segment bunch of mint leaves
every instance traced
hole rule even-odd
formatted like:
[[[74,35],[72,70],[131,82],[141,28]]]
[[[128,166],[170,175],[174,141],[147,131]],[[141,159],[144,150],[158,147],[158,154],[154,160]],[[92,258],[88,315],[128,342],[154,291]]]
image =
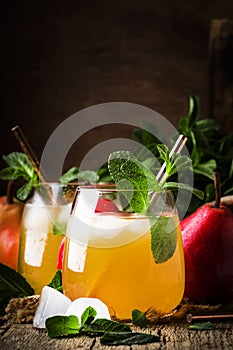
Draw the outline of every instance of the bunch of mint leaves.
[[[215,193],[214,188],[214,173],[219,172],[221,176],[221,188],[222,196],[233,194],[233,133],[223,137],[220,127],[216,120],[209,118],[200,118],[200,102],[198,96],[193,95],[189,99],[189,111],[186,117],[180,118],[178,128],[178,132],[188,138],[186,145],[192,161],[192,166],[194,178],[194,187],[196,187],[204,193],[204,200],[193,195],[186,215],[188,215],[196,210],[200,206],[207,202],[214,200]],[[158,165],[154,161],[155,158],[162,163],[163,159],[160,157],[157,146],[160,142],[159,139],[146,130],[153,130],[154,125],[149,125],[146,121],[144,127],[138,128],[134,130],[132,138],[146,147],[139,149],[136,155],[140,162],[151,170],[152,172],[157,173],[159,169]],[[174,173],[170,180],[176,182],[178,177]],[[144,149],[148,149],[155,157],[151,157]],[[155,134],[158,134],[158,129]],[[175,190],[172,192],[175,194]]]
[[[185,183],[177,182],[167,180],[179,171],[192,167],[192,161],[186,155],[174,154],[169,158],[169,150],[167,146],[163,144],[159,144],[157,147],[160,157],[166,164],[164,176],[160,182],[157,180],[155,175],[144,162],[140,162],[136,156],[131,151],[116,151],[111,153],[108,160],[108,165],[109,171],[118,188],[122,190],[133,190],[133,196],[130,200],[130,208],[136,213],[141,213],[148,214],[148,210],[150,205],[149,191],[154,191],[161,194],[163,191],[168,189],[172,190],[181,189],[191,191],[196,196],[201,199],[203,199],[203,192],[197,189],[196,189]]]
[[[129,325],[124,323],[106,319],[100,319],[102,318],[95,319],[97,313],[95,309],[90,306],[84,310],[81,316],[81,320],[79,320],[77,316],[73,315],[67,316],[57,316],[51,317],[46,320],[46,328],[50,337],[55,338],[67,336],[80,336],[84,335],[91,336],[100,336],[100,343],[103,345],[124,345],[143,344],[156,342],[160,341],[160,336],[146,333],[136,332],[132,332],[132,331]]]
[[[16,197],[21,201],[25,201],[31,194],[33,189],[36,189],[40,187],[39,177],[29,159],[24,153],[20,152],[13,152],[7,155],[3,155],[3,159],[8,166],[0,171],[0,179],[9,181],[12,180],[16,180],[20,179],[24,181],[24,183],[21,187],[17,189]],[[57,180],[63,184],[67,184],[77,179],[81,182],[90,183],[95,183],[100,180],[100,176],[98,175],[96,171],[87,170],[81,171],[76,167],[73,167],[70,169]]]
[[[151,343],[160,341],[160,337],[157,335],[148,334],[139,332],[133,332],[128,324],[106,319],[95,319],[97,313],[95,309],[90,306],[83,311],[80,321],[76,315],[64,316],[55,316],[51,317],[46,320],[46,327],[49,337],[59,338],[66,336],[80,336],[84,335],[91,336],[101,336],[100,341],[102,345],[126,345]],[[0,263],[0,316],[5,316],[5,308],[11,298],[25,297],[34,295],[34,290],[21,274],[6,265]],[[62,271],[58,269],[49,284],[50,287],[55,289],[62,293]],[[146,327],[146,321],[145,314],[137,310],[133,310],[132,315],[132,323],[141,327]]]
[[[153,208],[151,201],[159,198],[159,194],[164,193],[164,190],[175,190],[180,189],[190,191],[202,200],[204,193],[192,187],[185,183],[170,181],[167,180],[179,171],[191,167],[192,163],[189,157],[180,154],[175,154],[169,157],[169,150],[166,145],[162,144],[157,146],[161,158],[166,164],[164,175],[161,181],[158,181],[154,173],[145,165],[140,162],[134,154],[129,151],[116,151],[110,154],[108,161],[109,171],[119,190],[123,191],[121,193],[126,200],[126,210],[147,215],[150,219],[151,249],[154,260],[156,264],[164,263],[172,257],[175,251],[177,244],[177,233],[175,228],[167,231],[168,217],[162,216],[158,218],[152,214]]]

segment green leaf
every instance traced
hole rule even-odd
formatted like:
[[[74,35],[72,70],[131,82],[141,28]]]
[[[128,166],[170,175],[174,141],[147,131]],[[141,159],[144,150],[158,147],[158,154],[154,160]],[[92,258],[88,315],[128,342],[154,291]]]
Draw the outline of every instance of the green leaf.
[[[79,332],[80,327],[78,317],[73,315],[69,315],[71,316],[54,316],[47,319],[45,324],[48,332],[48,336],[53,338],[56,337],[60,337],[70,335],[77,335]]]
[[[173,255],[175,251],[177,243],[177,235],[176,224],[172,217],[161,216],[156,219],[155,223],[151,226],[151,248],[154,260],[158,264],[163,263],[170,259]]]
[[[147,168],[143,167],[137,159],[131,152],[127,151],[118,151],[110,154],[108,162],[109,171],[113,179],[117,184],[119,189],[124,190],[132,189],[134,190],[132,198],[127,196],[127,190],[124,194],[127,199],[130,203],[132,210],[138,213],[145,212],[148,206],[149,202],[148,193],[148,189],[161,190],[161,189],[153,173],[150,172]]]
[[[196,127],[203,132],[208,131],[208,133],[210,129],[218,130],[219,128],[219,126],[217,122],[215,121],[217,120],[211,119],[204,119],[196,121]]]
[[[187,116],[188,117],[180,118],[179,123],[179,128],[180,132],[189,137],[190,136],[190,132],[198,117],[199,113],[199,100],[198,96],[192,95],[194,96],[190,96],[189,103],[189,112]]]
[[[1,263],[0,264],[0,298],[5,297],[22,297],[29,296],[34,294],[34,290],[33,289],[26,280],[26,279],[13,269]]]
[[[82,327],[81,331],[85,334],[103,334],[106,332],[131,332],[130,326],[124,323],[113,321],[114,320],[102,319],[98,318],[89,324]]]
[[[62,292],[62,272],[61,270],[57,270],[51,281],[48,286],[49,286],[61,292]]]
[[[73,167],[70,169],[64,174],[59,179],[61,183],[69,183],[73,181],[78,179],[79,181],[80,182],[85,181],[83,182],[95,183],[98,181],[99,177],[95,171],[88,171],[90,170],[80,171],[77,167]]]
[[[194,169],[193,169],[195,173],[200,174],[203,176],[207,177],[212,180],[214,179],[214,174],[216,170],[216,161],[214,159],[210,159],[210,160],[204,163],[196,165]]]
[[[94,319],[96,317],[97,313],[95,309],[93,307],[89,306],[90,307],[87,307],[84,311],[81,316],[81,322],[82,326],[87,325],[85,324],[90,324]]]
[[[21,172],[21,176],[27,179],[32,177],[34,173],[34,169],[33,166],[26,155],[24,153],[20,152],[13,152],[5,156],[3,156],[4,161],[6,162],[9,167],[15,170],[20,170]]]
[[[193,330],[213,330],[214,328],[214,326],[212,322],[200,322],[202,323],[197,323],[189,326],[188,329]]]
[[[203,191],[201,191],[192,187],[187,184],[181,183],[172,182],[168,182],[164,184],[164,188],[167,189],[181,189],[186,190],[191,192],[200,199],[203,200],[204,196],[204,195]]]
[[[57,222],[53,224],[52,229],[52,233],[55,235],[59,235],[64,236],[66,232],[67,223],[66,223]]]
[[[169,163],[170,163],[169,152],[169,151],[168,147],[164,144],[158,144],[157,146],[159,153],[160,157],[164,162]]]
[[[33,182],[30,180],[29,182],[25,184],[17,190],[17,198],[22,201],[26,200],[30,193],[31,193],[33,186]]]
[[[5,180],[16,180],[18,178],[18,174],[17,173],[14,169],[8,167],[3,169],[0,172],[0,179]]]
[[[22,201],[26,200],[30,193],[33,187],[37,187],[39,184],[38,177],[31,163],[28,158],[24,153],[18,152],[13,152],[3,157],[8,166],[8,167],[0,171],[0,178],[6,180],[14,180],[22,178],[28,182],[18,189],[17,194],[17,198]]]
[[[69,169],[66,173],[62,175],[59,179],[60,182],[66,184],[75,180],[79,177],[78,176],[79,171],[77,167],[73,167]]]
[[[199,114],[200,104],[199,97],[195,95],[191,95],[189,101],[189,112],[187,117],[189,121],[189,127],[193,127],[192,126],[195,122]]]
[[[132,312],[132,323],[136,326],[143,327],[141,328],[146,327],[147,323],[146,313],[144,312],[139,311],[141,310],[134,309]]]
[[[101,337],[100,341],[102,345],[127,345],[140,344],[144,344],[158,342],[160,341],[160,337],[158,335],[154,335],[145,333],[131,332],[107,332]]]

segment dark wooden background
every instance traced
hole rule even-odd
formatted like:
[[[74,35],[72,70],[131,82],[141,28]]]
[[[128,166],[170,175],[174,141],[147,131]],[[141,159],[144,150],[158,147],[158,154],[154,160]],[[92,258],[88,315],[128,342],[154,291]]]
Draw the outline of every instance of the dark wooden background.
[[[12,127],[19,124],[39,157],[51,133],[63,120],[81,109],[100,103],[116,101],[137,103],[152,108],[170,120],[176,128],[179,118],[187,114],[189,94],[198,94],[201,101],[201,115],[206,118],[209,114],[209,60],[208,51],[210,24],[212,19],[217,18],[233,19],[233,0],[214,1],[210,0],[182,1],[162,0],[126,0],[117,2],[104,0],[69,0],[65,1],[45,0],[32,1],[20,0],[1,3],[1,42],[0,46],[1,58],[0,72],[1,76],[1,155],[20,149],[11,131]],[[70,161],[70,165],[77,165],[86,151],[99,141],[106,130],[96,129],[91,136],[79,139],[78,150]],[[1,181],[0,188],[3,193],[5,186]],[[111,130],[106,133],[111,137],[115,130]],[[130,130],[125,130],[124,134],[130,136]],[[0,163],[1,169],[4,164],[1,159]]]

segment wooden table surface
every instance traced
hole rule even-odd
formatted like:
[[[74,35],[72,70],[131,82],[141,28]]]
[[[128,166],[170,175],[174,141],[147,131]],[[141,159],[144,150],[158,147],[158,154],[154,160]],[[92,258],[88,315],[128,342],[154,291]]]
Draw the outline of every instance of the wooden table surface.
[[[91,338],[86,336],[55,339],[48,337],[46,330],[36,329],[30,324],[15,324],[9,321],[0,326],[0,350],[13,350],[17,349],[22,350],[69,350],[84,349],[97,350],[101,349],[136,350],[169,349],[196,349],[201,350],[208,349],[212,349],[216,350],[221,349],[233,349],[233,322],[228,322],[214,323],[214,330],[208,331],[200,331],[189,330],[187,322],[181,322],[174,324],[167,324],[148,327],[144,329],[132,329],[136,331],[151,333],[160,335],[160,342],[143,345],[121,346],[104,346],[100,344],[100,338]]]

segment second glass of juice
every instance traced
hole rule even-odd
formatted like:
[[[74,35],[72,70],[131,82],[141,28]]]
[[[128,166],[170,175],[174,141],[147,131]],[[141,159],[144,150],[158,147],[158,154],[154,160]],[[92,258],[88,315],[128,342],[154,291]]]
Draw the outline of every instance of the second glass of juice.
[[[76,185],[67,185],[59,183],[46,183],[36,189],[31,199],[25,204],[21,223],[20,240],[18,262],[18,270],[26,279],[33,288],[36,294],[40,294],[43,286],[48,285],[51,281],[57,269],[58,250],[63,236],[66,230],[66,226],[75,192]]]
[[[108,307],[111,315],[119,319],[130,319],[133,308],[144,312],[151,308],[163,313],[169,312],[177,306],[183,297],[184,287],[184,259],[179,221],[171,193],[165,191],[159,194],[154,192],[142,193],[141,198],[148,201],[147,211],[141,213],[134,212],[129,205],[134,198],[134,191],[126,190],[120,190],[114,187],[100,187],[82,186],[77,190],[70,217],[68,221],[63,266],[63,290],[66,295],[73,300],[79,297],[95,297],[101,299]]]

